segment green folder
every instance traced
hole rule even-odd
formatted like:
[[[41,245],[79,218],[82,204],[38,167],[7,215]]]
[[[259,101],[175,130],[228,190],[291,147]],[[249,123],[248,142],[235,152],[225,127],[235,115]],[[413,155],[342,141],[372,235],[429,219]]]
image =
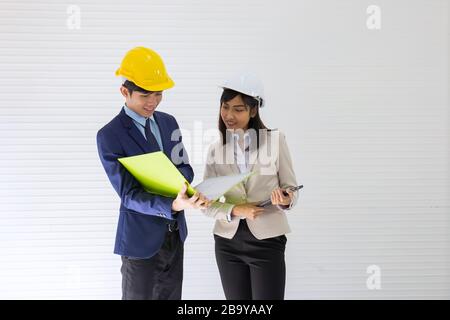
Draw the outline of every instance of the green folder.
[[[188,182],[175,166],[161,150],[157,152],[149,153],[135,156],[120,158],[118,160],[141,184],[146,191],[155,194],[175,198],[182,187],[184,182],[188,185],[187,193],[190,198],[195,192]]]
[[[140,183],[147,192],[164,196],[175,198],[185,182],[188,185],[187,194],[190,198],[196,192],[196,188],[210,200],[215,201],[233,187],[250,176],[252,172],[235,175],[209,178],[205,180],[197,186],[192,187],[171,161],[161,150],[157,152],[149,153],[135,156],[120,158],[118,160]]]

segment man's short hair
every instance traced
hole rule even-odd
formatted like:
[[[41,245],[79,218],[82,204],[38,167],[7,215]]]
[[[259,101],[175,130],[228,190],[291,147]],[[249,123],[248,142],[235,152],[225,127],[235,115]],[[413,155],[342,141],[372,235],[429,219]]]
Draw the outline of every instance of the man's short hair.
[[[142,88],[136,85],[135,83],[128,80],[125,80],[123,84],[121,85],[124,86],[129,91],[130,95],[130,97],[133,91],[137,91],[145,94],[152,93],[152,91],[149,91]]]

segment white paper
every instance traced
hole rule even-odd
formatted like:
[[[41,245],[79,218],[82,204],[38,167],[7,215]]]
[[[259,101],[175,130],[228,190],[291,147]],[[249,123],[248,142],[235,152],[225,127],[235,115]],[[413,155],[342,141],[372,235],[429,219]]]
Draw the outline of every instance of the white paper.
[[[220,198],[224,194],[233,187],[252,174],[248,171],[247,173],[243,173],[235,175],[222,176],[218,177],[212,177],[205,180],[196,186],[194,188],[205,196],[209,200],[216,200]]]

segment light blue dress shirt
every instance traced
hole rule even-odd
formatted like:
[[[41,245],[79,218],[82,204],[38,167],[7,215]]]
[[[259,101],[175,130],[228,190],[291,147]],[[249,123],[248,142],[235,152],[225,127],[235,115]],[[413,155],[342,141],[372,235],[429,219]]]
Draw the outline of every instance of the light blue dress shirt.
[[[146,138],[145,133],[145,126],[147,118],[144,117],[138,114],[132,110],[125,104],[123,108],[124,108],[125,113],[131,118],[136,126],[145,138]],[[161,134],[158,126],[152,114],[150,118],[150,129],[154,136],[157,141],[161,151],[163,151],[163,147],[162,143]]]

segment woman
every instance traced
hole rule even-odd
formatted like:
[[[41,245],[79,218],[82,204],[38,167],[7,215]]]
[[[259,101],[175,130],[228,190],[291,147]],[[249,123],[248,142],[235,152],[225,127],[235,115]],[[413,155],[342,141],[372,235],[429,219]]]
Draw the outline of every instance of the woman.
[[[291,192],[288,188],[295,187],[297,183],[285,137],[277,130],[268,130],[259,117],[259,108],[264,105],[263,88],[261,82],[252,74],[244,74],[233,78],[224,85],[220,103],[219,130],[222,138],[210,147],[205,171],[204,179],[216,176],[223,176],[249,172],[254,172],[250,177],[227,192],[224,196],[224,202],[216,202],[202,212],[216,220],[214,230],[216,258],[225,295],[228,300],[255,299],[284,299],[286,270],[284,256],[286,241],[286,233],[290,232],[285,212],[294,206],[299,192]],[[269,198],[272,205],[262,208],[256,205]]]

